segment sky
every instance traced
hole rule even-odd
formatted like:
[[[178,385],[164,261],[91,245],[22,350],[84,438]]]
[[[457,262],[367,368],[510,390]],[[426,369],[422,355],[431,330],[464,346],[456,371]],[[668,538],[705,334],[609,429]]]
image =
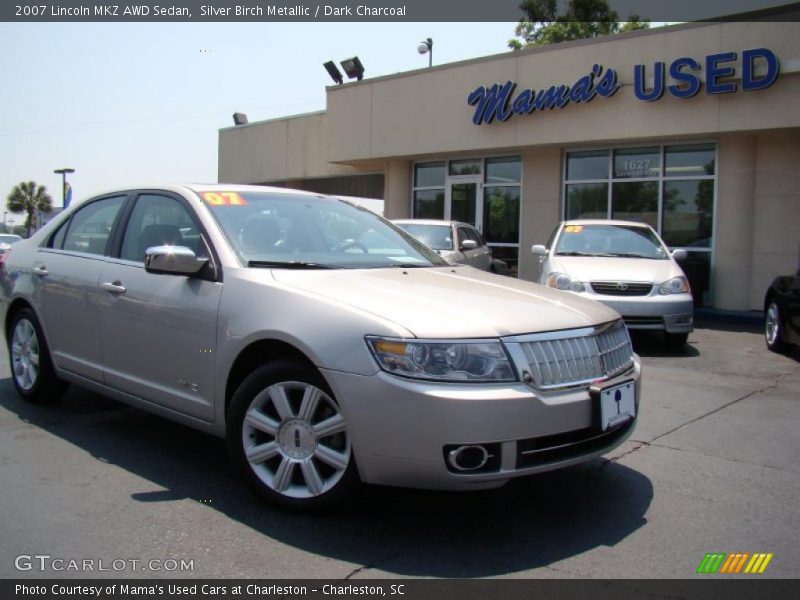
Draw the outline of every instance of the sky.
[[[1,23],[0,28],[0,80],[3,89],[0,104],[0,191],[3,201],[18,182],[32,180],[47,187],[56,207],[61,205],[61,177],[52,170],[69,166],[77,171],[68,177],[73,189],[73,203],[105,190],[123,186],[175,182],[217,182],[217,130],[233,125],[232,112],[246,112],[250,122],[325,109],[325,86],[333,84],[322,65],[327,60],[339,61],[357,54],[365,66],[365,79],[427,67],[429,58],[416,52],[420,41],[432,37],[434,65],[505,52],[515,24],[511,23],[89,23]],[[24,219],[8,215],[19,225]]]

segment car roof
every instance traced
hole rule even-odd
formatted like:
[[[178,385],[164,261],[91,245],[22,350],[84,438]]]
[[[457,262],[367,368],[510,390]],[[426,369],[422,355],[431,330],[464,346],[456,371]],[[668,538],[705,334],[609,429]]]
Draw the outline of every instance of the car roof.
[[[615,225],[634,226],[651,228],[649,224],[643,222],[608,219],[580,219],[576,220],[569,220],[563,221],[563,225]]]

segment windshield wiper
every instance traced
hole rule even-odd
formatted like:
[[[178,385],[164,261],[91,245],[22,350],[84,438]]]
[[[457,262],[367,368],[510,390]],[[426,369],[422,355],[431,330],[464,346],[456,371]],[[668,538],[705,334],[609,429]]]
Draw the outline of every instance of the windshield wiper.
[[[393,268],[426,268],[432,265],[425,265],[414,263],[393,263],[384,267]],[[374,267],[377,268],[385,268],[383,267]]]
[[[570,251],[568,252],[556,252],[556,256],[579,256],[586,257],[599,256],[596,254],[576,251]]]
[[[631,258],[653,259],[657,259],[657,257],[648,256],[635,253],[610,253],[603,256]]]
[[[339,266],[319,263],[300,261],[273,261],[251,260],[247,263],[249,267],[268,268],[301,269],[339,269]]]

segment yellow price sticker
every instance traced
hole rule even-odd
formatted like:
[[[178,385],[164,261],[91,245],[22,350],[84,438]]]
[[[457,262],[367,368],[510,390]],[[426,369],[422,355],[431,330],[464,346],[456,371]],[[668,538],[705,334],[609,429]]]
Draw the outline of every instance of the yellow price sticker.
[[[564,232],[567,233],[579,233],[583,230],[583,226],[581,225],[569,225],[564,228]]]
[[[200,195],[206,203],[213,206],[246,206],[247,202],[236,192],[204,192]]]

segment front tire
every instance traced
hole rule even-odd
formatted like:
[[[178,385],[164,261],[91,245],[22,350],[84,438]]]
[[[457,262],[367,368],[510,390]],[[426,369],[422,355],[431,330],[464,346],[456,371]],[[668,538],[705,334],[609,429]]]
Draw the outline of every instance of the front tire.
[[[784,339],[783,334],[783,325],[779,307],[775,301],[771,301],[768,306],[765,315],[765,338],[766,344],[769,350],[778,353],[784,352],[787,348],[787,344]]]
[[[684,348],[688,341],[689,333],[665,333],[665,337],[667,346],[671,349],[675,350],[679,350]]]
[[[312,367],[295,361],[280,361],[258,368],[243,381],[232,398],[228,413],[227,434],[228,448],[236,468],[254,491],[271,502],[290,509],[308,511],[326,510],[342,504],[359,482],[346,421],[327,384],[318,371]]]
[[[31,309],[25,308],[15,314],[10,325],[8,337],[8,351],[13,382],[18,394],[31,403],[45,403],[57,401],[66,389],[67,385],[56,376],[48,347],[37,318]]]

